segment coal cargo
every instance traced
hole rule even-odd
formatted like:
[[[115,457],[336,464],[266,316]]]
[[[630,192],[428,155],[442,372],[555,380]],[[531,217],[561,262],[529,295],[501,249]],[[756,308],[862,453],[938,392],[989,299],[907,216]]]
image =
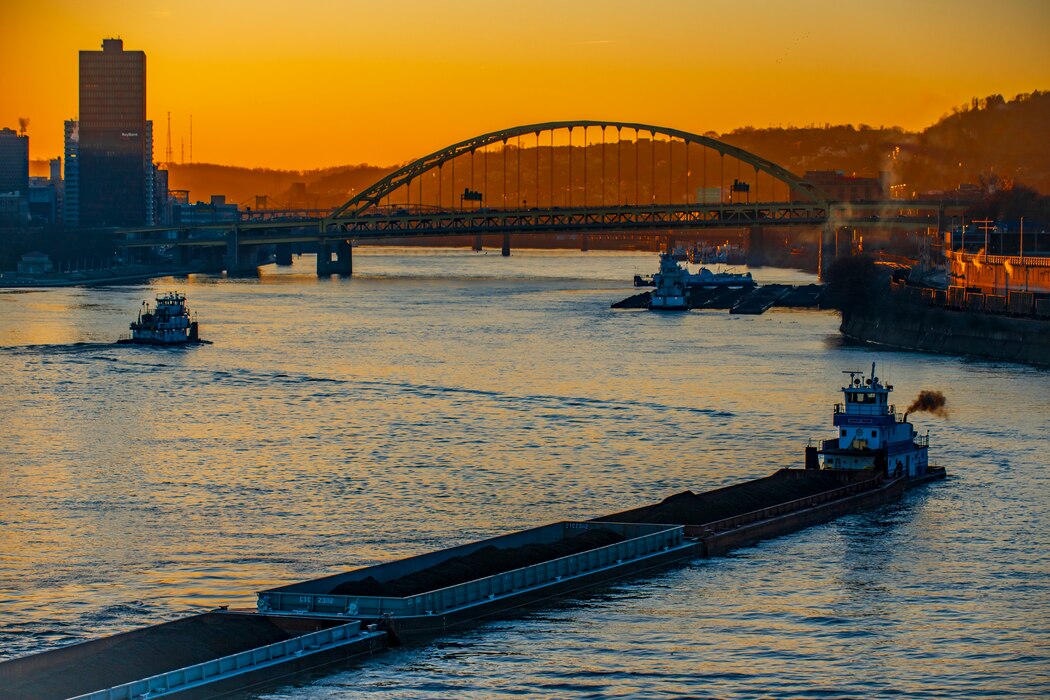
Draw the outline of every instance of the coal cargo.
[[[843,473],[824,470],[812,470],[806,471],[782,469],[767,477],[699,494],[689,491],[673,495],[653,505],[596,518],[597,521],[607,521],[693,525],[699,525],[735,517],[792,501],[816,495],[845,485]]]
[[[361,580],[341,583],[333,588],[329,593],[341,595],[405,597],[444,588],[617,543],[626,539],[617,533],[602,529],[592,529],[564,540],[546,544],[534,543],[512,548],[500,548],[490,545],[466,555],[454,557],[423,570],[381,583],[371,576]]]

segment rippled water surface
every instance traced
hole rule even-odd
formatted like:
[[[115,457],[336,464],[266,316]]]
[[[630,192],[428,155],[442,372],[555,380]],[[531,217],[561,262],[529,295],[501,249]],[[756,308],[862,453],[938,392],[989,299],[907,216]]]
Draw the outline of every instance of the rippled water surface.
[[[0,519],[0,658],[23,655],[221,605],[252,606],[257,590],[562,519],[585,518],[657,500],[685,488],[701,490],[800,465],[806,440],[826,436],[843,369],[864,369],[877,359],[902,408],[922,387],[947,393],[950,418],[914,417],[931,434],[931,460],[948,465],[953,478],[908,494],[904,501],[651,577],[622,583],[507,621],[495,622],[266,694],[268,698],[407,697],[1037,697],[1050,695],[1049,373],[1028,367],[845,346],[839,341],[835,314],[778,310],[756,318],[709,311],[667,315],[610,310],[609,304],[635,291],[624,282],[657,266],[653,254],[515,252],[509,259],[460,251],[358,250],[353,280],[317,280],[306,256],[290,272],[265,269],[261,279],[165,279],[142,287],[0,291]],[[212,346],[152,349],[112,345],[144,299],[175,288],[186,291]],[[803,273],[761,268],[759,281],[809,282]]]

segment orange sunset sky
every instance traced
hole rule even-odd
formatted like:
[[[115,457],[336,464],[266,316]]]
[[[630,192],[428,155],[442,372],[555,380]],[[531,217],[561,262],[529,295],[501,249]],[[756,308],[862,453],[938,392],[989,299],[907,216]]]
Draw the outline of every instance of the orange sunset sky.
[[[1007,96],[1050,87],[1050,1],[886,0],[880,2],[655,0],[651,2],[588,1],[410,0],[359,2],[315,0],[199,1],[37,0],[4,4],[0,26],[0,127],[17,128],[18,117],[28,117],[32,159],[61,155],[63,120],[77,116],[78,50],[99,50],[102,37],[119,36],[127,49],[147,52],[148,117],[155,121],[155,160],[164,161],[168,111],[176,162],[183,139],[189,161],[189,118],[193,115],[193,161],[301,169],[362,162],[385,165],[406,161],[472,135],[522,123],[578,118],[637,121],[701,132],[753,126],[859,123],[921,129],[972,97],[998,93]]]

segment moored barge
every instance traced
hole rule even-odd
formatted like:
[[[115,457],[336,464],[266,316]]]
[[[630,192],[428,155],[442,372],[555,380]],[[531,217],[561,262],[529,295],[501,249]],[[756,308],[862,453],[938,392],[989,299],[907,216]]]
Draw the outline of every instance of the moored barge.
[[[480,619],[511,615],[523,606],[697,558],[718,556],[736,548],[898,499],[905,490],[945,475],[945,470],[927,463],[928,437],[919,437],[905,415],[898,415],[888,398],[894,387],[879,382],[873,368],[869,379],[851,371],[844,402],[834,409],[837,438],[807,448],[804,469],[781,469],[769,476],[702,493],[682,492],[657,503],[580,522],[559,522],[391,562],[258,592],[257,611],[219,610],[0,663],[0,699],[130,700],[140,698],[213,698],[291,679],[304,671],[366,657],[392,645],[407,643],[466,626]]]

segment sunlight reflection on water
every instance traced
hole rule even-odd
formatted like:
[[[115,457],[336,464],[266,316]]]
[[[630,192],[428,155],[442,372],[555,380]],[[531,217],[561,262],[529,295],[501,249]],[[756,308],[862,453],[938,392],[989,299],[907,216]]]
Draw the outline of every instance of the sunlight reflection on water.
[[[905,501],[650,578],[626,583],[510,621],[498,622],[270,695],[285,698],[330,698],[356,694],[398,697],[617,697],[1026,696],[1047,685],[1047,548],[1046,404],[1050,375],[1026,367],[842,346],[833,313],[780,311],[753,318],[710,312],[667,315],[611,311],[608,304],[635,292],[623,282],[655,268],[654,255],[517,251],[508,259],[459,251],[359,251],[353,280],[316,280],[308,256],[290,270],[253,279],[158,280],[153,286],[0,293],[3,542],[0,546],[0,655],[19,655],[223,604],[251,606],[256,590],[548,522],[622,510],[687,488],[706,489],[799,464],[806,440],[826,435],[842,371],[880,360],[880,374],[898,387],[898,405],[924,387],[946,391],[952,419],[915,417],[931,430],[934,461],[949,465],[953,479],[908,495]],[[112,345],[142,300],[175,287],[186,291],[212,346],[162,350]],[[759,268],[759,281],[811,281],[804,273]]]

